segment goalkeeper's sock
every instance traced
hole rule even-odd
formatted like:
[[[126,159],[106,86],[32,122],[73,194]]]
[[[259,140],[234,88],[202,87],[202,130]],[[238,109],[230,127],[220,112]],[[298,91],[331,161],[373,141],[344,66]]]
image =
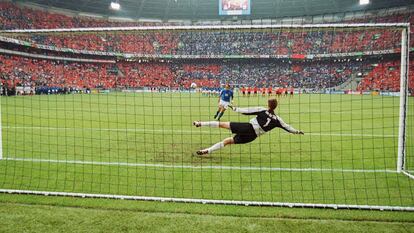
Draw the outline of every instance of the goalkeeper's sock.
[[[223,142],[219,142],[207,149],[209,154],[213,152],[214,151],[218,150],[224,147],[224,143]]]
[[[218,116],[220,112],[218,111],[217,111],[214,117],[214,119]]]
[[[219,119],[223,116],[224,112],[220,112],[218,116],[217,120],[221,120]]]
[[[220,127],[219,126],[219,122],[217,121],[210,121],[206,122],[200,122],[201,127],[202,126],[206,126],[216,128]]]

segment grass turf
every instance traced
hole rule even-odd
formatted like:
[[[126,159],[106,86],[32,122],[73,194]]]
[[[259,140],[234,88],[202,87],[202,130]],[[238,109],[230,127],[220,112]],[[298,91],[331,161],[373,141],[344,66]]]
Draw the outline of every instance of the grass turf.
[[[344,210],[297,208],[252,207],[236,206],[151,202],[98,199],[90,199],[59,197],[52,197],[25,195],[16,195],[0,194],[0,216],[2,220],[0,227],[0,232],[14,232],[18,231],[33,232],[63,232],[67,231],[84,232],[113,232],[128,231],[151,232],[181,232],[185,231],[196,232],[331,232],[412,232],[414,227],[414,213],[410,212]]]
[[[0,188],[153,196],[286,202],[414,206],[414,181],[404,175],[395,173],[397,160],[398,134],[399,98],[376,96],[332,95],[303,95],[280,99],[278,113],[288,124],[305,131],[305,136],[291,135],[277,128],[248,145],[235,145],[224,149],[206,158],[193,157],[191,153],[231,135],[227,130],[204,128],[198,129],[191,126],[193,120],[211,120],[217,108],[217,98],[185,93],[113,93],[97,95],[65,95],[1,97],[4,160],[0,161]],[[412,144],[413,120],[411,100],[408,120],[407,153],[406,169],[410,169],[414,166],[412,158],[414,149]],[[265,105],[267,97],[237,97],[235,101],[238,106],[250,106]],[[227,110],[222,120],[247,122],[250,118]]]

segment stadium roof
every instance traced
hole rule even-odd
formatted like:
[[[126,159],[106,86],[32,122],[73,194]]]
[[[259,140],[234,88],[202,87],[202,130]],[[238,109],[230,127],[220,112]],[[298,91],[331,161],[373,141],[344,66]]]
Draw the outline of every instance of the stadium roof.
[[[77,11],[118,17],[160,19],[164,20],[175,19],[199,20],[202,19],[225,19],[230,16],[218,16],[219,0],[117,0],[121,5],[121,11],[110,10],[109,7],[111,0],[19,0],[23,2],[31,2],[46,6],[55,7]],[[364,10],[372,10],[386,8],[406,6],[413,3],[413,0],[371,0],[371,4],[359,6],[359,0],[251,0],[251,15],[237,18],[255,19],[305,16],[318,15]]]

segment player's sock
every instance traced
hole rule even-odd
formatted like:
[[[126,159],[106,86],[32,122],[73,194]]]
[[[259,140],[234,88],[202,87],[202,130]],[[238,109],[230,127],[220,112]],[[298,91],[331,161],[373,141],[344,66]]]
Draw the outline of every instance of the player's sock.
[[[214,117],[214,119],[219,115],[220,111],[217,111]]]
[[[219,119],[223,116],[224,112],[220,112],[218,116],[217,120],[221,120]]]
[[[205,126],[217,128],[219,127],[219,122],[217,121],[209,121],[207,122],[200,122],[201,127],[202,126]]]
[[[222,142],[221,142],[214,144],[214,145],[207,149],[207,150],[209,154],[213,152],[214,151],[218,150],[224,147],[224,143]]]

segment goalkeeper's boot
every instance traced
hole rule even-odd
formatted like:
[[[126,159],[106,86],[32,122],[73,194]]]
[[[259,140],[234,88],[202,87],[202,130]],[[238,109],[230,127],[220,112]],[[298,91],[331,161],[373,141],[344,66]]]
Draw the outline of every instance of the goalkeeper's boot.
[[[201,127],[201,122],[199,121],[194,121],[193,124],[195,127]]]
[[[203,149],[205,150],[200,150],[195,153],[198,155],[204,155],[209,153],[207,149]]]

